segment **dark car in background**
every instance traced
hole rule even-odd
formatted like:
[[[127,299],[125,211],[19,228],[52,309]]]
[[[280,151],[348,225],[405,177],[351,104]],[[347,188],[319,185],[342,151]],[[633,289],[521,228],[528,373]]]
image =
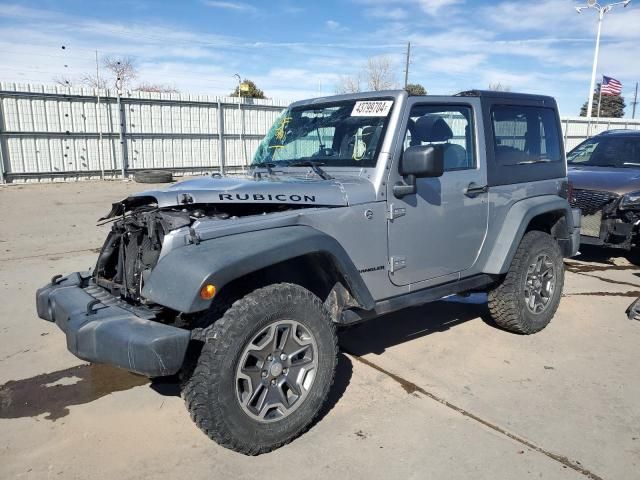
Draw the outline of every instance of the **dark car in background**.
[[[567,153],[568,177],[573,189],[571,201],[573,207],[580,208],[582,212],[581,243],[621,248],[630,252],[629,258],[635,263],[640,263],[640,240],[638,240],[638,226],[640,222],[640,131],[628,130],[609,130],[588,139]]]

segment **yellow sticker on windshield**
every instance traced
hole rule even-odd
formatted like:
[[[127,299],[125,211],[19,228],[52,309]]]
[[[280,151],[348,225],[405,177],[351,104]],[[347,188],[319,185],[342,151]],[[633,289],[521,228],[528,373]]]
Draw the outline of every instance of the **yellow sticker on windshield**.
[[[286,138],[286,127],[291,120],[291,117],[285,117],[281,119],[280,123],[276,129],[275,132],[275,139],[280,142],[283,143]]]

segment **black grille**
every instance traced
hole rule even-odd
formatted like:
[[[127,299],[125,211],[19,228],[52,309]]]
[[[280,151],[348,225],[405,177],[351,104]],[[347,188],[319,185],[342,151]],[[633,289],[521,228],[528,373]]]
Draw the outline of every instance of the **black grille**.
[[[605,205],[620,197],[616,194],[608,192],[574,189],[572,197],[570,202],[572,207],[581,209],[583,215],[592,215],[602,210]]]

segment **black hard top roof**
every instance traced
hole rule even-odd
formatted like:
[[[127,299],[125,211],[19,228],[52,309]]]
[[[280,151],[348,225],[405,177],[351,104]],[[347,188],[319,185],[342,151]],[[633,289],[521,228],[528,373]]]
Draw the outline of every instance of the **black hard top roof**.
[[[542,95],[500,91],[486,90],[470,90],[457,93],[455,96],[472,97],[490,98],[511,99],[515,101],[528,100],[536,100],[536,101],[553,99],[553,97]]]

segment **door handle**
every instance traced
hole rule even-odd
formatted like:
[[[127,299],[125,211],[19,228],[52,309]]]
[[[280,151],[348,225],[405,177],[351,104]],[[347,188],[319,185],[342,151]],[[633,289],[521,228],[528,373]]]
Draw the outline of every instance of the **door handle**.
[[[488,189],[488,185],[481,186],[475,183],[476,182],[471,182],[467,187],[464,192],[465,195],[472,198],[484,193],[487,193]]]

